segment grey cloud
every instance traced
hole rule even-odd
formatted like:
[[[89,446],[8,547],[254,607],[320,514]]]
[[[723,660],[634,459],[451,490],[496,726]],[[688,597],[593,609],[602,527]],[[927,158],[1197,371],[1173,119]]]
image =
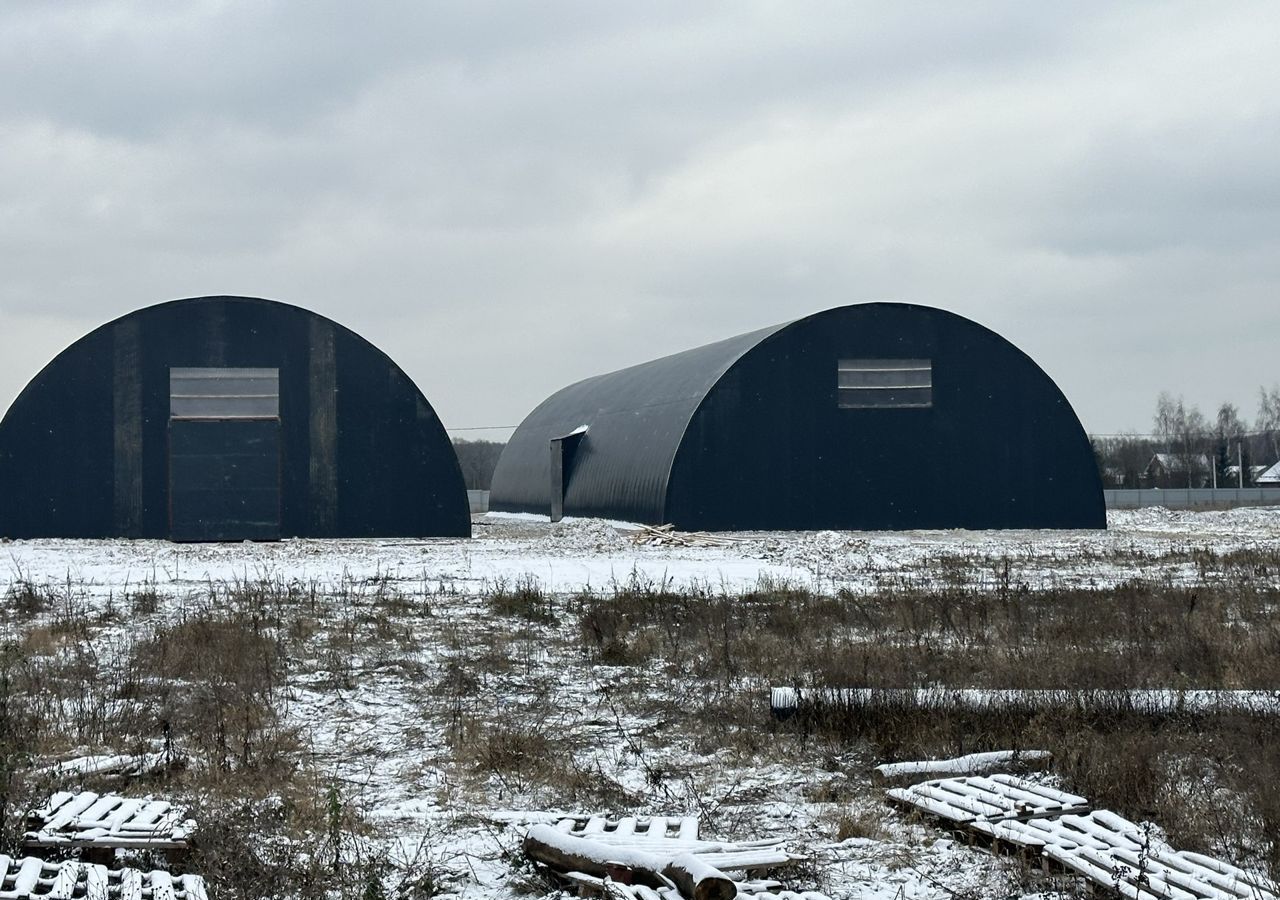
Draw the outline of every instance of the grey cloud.
[[[1158,390],[1182,391],[1206,406],[1228,398],[1251,410],[1254,384],[1276,380],[1277,179],[1276,14],[1268,3],[1202,4],[752,4],[102,3],[5,5],[0,22],[0,114],[0,323],[8,339],[49,343],[66,323],[87,327],[143,304],[197,293],[242,292],[302,303],[352,326],[385,348],[419,381],[450,426],[513,422],[563,382],[830,306],[865,299],[900,299],[946,306],[1008,334],[1054,373],[1092,429],[1143,428]],[[1204,323],[1248,319],[1247,355]],[[12,396],[26,378],[0,366],[0,396]]]

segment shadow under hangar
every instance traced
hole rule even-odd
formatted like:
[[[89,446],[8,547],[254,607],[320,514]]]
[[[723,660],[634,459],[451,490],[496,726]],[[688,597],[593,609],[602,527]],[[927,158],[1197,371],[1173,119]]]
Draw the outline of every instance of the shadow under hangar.
[[[0,421],[0,536],[15,538],[165,538],[175,540],[264,540],[283,536],[344,537],[469,536],[468,500],[452,444],[429,403],[407,375],[386,355],[353,332],[321,316],[294,306],[256,298],[221,296],[171,301],[139,310],[96,329],[61,353],[34,378]]]
[[[489,499],[492,510],[601,517],[699,530],[1106,528],[1104,499],[1089,440],[1065,396],[1033,361],[1005,339],[972,321],[939,309],[900,303],[868,303],[837,308],[572,384],[543,401],[518,428],[499,459]]]

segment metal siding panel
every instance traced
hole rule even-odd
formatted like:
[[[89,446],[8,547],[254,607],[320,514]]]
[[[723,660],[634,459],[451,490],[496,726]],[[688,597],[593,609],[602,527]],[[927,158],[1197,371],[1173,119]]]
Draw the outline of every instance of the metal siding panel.
[[[143,514],[143,457],[142,370],[138,322],[126,320],[113,329],[113,477],[114,523],[117,534],[127,537],[140,536]]]
[[[312,520],[317,533],[328,534],[333,532],[337,516],[338,496],[337,457],[337,367],[334,328],[326,321],[313,318],[309,327],[308,381],[309,385],[309,441],[308,494]]]
[[[170,467],[171,539],[184,541],[272,540],[280,537],[280,422],[276,420],[174,420],[170,421]]]
[[[549,448],[550,504],[549,518],[553,522],[561,521],[564,514],[564,438],[551,439]]]

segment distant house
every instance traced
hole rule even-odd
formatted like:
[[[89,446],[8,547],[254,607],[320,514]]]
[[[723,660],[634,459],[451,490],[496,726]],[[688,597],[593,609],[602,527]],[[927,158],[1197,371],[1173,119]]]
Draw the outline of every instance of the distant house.
[[[1255,485],[1259,477],[1269,469],[1267,465],[1250,465],[1245,468],[1245,485],[1250,486]],[[1239,465],[1229,465],[1223,471],[1224,482],[1220,482],[1220,486],[1231,487],[1238,486],[1240,469]]]
[[[1152,458],[1144,472],[1144,480],[1147,486],[1154,488],[1202,488],[1208,486],[1211,480],[1210,458],[1204,454],[1197,454],[1189,457],[1170,453],[1157,453]]]
[[[1120,466],[1104,466],[1101,473],[1104,486],[1108,488],[1123,488],[1125,485],[1125,480],[1127,473],[1124,467]]]
[[[1258,487],[1280,488],[1280,461],[1255,477],[1254,482]]]

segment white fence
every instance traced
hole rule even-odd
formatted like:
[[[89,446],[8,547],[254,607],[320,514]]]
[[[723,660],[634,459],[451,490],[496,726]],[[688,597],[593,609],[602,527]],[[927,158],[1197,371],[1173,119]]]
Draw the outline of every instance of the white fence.
[[[1280,486],[1262,488],[1174,489],[1127,489],[1103,490],[1107,509],[1130,509],[1161,506],[1170,509],[1215,509],[1250,506],[1280,505]]]

